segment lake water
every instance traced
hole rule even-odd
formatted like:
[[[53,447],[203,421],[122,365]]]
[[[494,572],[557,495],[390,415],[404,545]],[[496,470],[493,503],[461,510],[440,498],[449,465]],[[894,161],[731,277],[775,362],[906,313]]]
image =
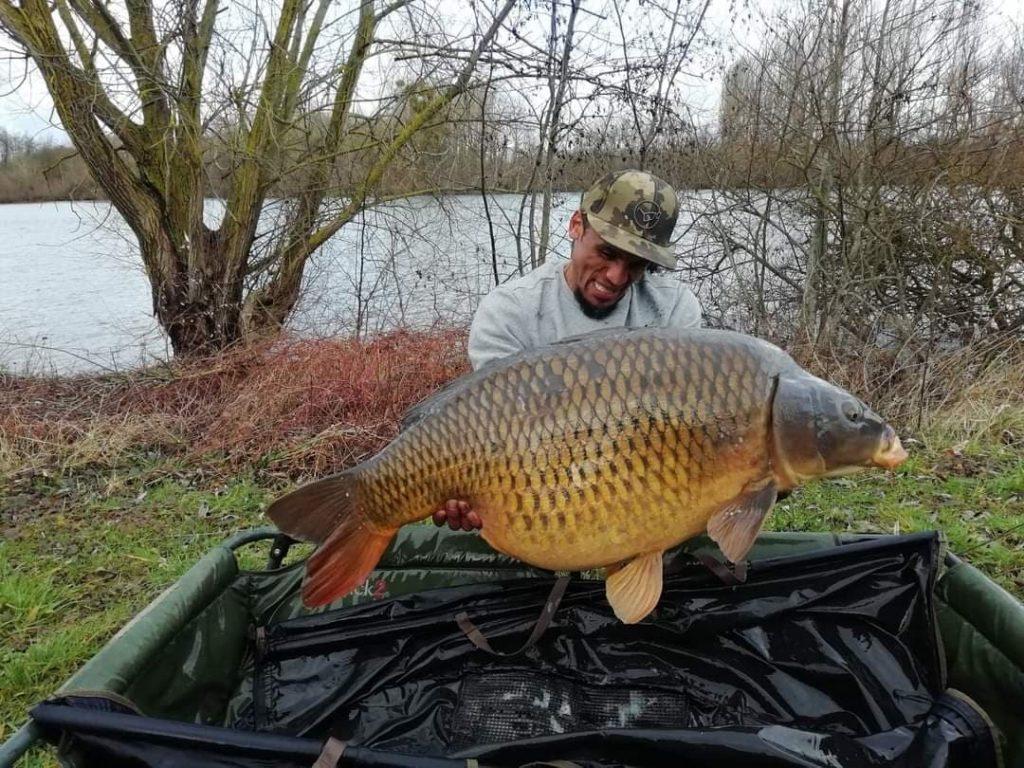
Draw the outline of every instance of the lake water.
[[[150,291],[132,233],[108,203],[57,203],[0,205],[0,369],[62,373],[131,367],[171,356],[168,342],[152,315]],[[309,335],[368,333],[401,326],[421,327],[439,323],[468,323],[480,297],[494,285],[491,239],[480,197],[467,195],[442,199],[421,198],[383,206],[344,228],[313,257],[307,267],[303,297],[289,324],[297,332]],[[503,196],[490,201],[494,219],[499,281],[517,273],[519,258],[513,233],[521,197]],[[568,252],[562,236],[578,196],[560,196],[553,223],[555,252]],[[208,201],[207,215],[212,225],[222,211],[220,201]]]
[[[120,370],[171,357],[169,343],[152,315],[150,290],[132,233],[108,203],[57,203],[0,205],[0,370],[65,374],[109,369]],[[517,238],[522,196],[501,195],[490,198],[490,226],[479,194],[436,198],[423,197],[379,206],[345,227],[312,257],[306,268],[302,298],[288,325],[297,333],[310,336],[368,334],[400,327],[427,327],[438,324],[468,324],[481,297],[495,285],[492,227],[499,283],[517,275],[521,261],[529,265],[528,236]],[[719,219],[707,211],[721,207],[708,192],[684,194],[675,245],[684,265],[719,264],[722,251]],[[565,227],[580,198],[578,194],[557,195],[552,217],[552,258],[566,258],[570,249]],[[731,319],[712,310],[720,304],[721,284],[702,280],[695,288],[705,307],[721,325]],[[208,224],[215,225],[223,211],[221,201],[210,200],[206,209]],[[738,262],[723,265],[735,283],[747,267]],[[270,206],[261,227],[265,232],[272,227],[275,208]],[[735,236],[749,227],[742,221],[727,222]],[[697,269],[680,273],[682,280],[701,272]]]

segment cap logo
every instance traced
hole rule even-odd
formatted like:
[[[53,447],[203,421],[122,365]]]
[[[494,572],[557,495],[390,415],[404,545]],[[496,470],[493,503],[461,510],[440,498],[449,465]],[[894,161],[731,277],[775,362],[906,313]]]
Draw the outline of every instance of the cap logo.
[[[634,224],[641,230],[648,231],[656,227],[662,218],[663,212],[660,206],[656,203],[652,201],[642,201],[635,205],[633,211],[633,216]]]

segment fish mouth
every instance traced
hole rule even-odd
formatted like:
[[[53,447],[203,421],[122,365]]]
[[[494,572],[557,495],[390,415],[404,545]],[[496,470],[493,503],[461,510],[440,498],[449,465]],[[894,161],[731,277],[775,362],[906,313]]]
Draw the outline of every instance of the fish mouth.
[[[880,449],[872,456],[871,463],[876,466],[888,469],[892,469],[900,465],[908,458],[908,454],[902,445],[900,439],[891,426],[886,425]]]

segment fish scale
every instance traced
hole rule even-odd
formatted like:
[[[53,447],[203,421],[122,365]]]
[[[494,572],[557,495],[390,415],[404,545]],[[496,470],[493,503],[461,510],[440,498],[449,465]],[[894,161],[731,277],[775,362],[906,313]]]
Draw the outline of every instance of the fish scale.
[[[719,401],[723,382],[714,378],[718,369],[704,357],[679,356],[682,365],[669,366],[661,382],[687,382],[685,401],[665,391],[664,397],[643,398],[636,388],[643,378],[632,374],[673,360],[666,356],[667,341],[617,348],[615,344],[573,351],[569,356],[526,361],[509,369],[504,379],[491,379],[486,387],[451,395],[453,402],[440,410],[433,430],[446,436],[462,433],[467,455],[479,452],[475,459],[462,456],[455,466],[469,463],[460,480],[450,472],[413,474],[436,488],[440,496],[468,498],[485,521],[485,533],[499,549],[522,549],[503,540],[502,533],[517,533],[524,543],[550,550],[552,542],[539,539],[553,528],[565,529],[566,509],[581,512],[571,515],[577,529],[590,525],[596,534],[624,515],[631,504],[692,500],[685,486],[702,478],[715,453],[704,449],[711,441],[703,429],[690,427],[728,408],[728,403]],[[478,420],[466,416],[500,410],[505,417],[505,450],[523,461],[504,461],[479,440],[473,440]],[[667,449],[660,467],[651,473],[651,487],[645,491],[619,477],[660,462],[648,462],[647,447]],[[483,479],[502,472],[516,472],[521,492],[510,498]],[[622,538],[650,539],[652,526],[620,522],[615,528]],[[568,447],[566,439],[582,426],[586,433],[581,453]],[[509,519],[512,525],[488,525],[498,514]],[[483,432],[493,432],[499,427],[494,420],[485,419]],[[412,520],[424,516],[424,510],[409,510]],[[597,467],[589,483],[585,479],[588,467]],[[746,366],[745,374],[756,375],[758,366]],[[396,454],[412,452],[393,444]],[[554,493],[562,483],[568,483],[564,493]],[[657,401],[659,408],[645,407],[645,402]],[[752,410],[734,397],[741,410]],[[418,441],[410,437],[409,446],[415,448]],[[655,514],[659,523],[669,516]],[[386,493],[391,503],[398,494]],[[454,417],[455,429],[447,427]],[[397,461],[410,463],[404,455]]]

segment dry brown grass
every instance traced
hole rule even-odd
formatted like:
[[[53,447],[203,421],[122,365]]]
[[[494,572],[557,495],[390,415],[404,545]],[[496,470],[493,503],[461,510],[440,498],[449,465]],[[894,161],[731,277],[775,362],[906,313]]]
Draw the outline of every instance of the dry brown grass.
[[[1000,360],[989,367],[976,379],[966,382],[962,390],[947,393],[940,404],[931,408],[925,430],[937,442],[949,444],[998,441],[1004,444],[1024,446],[1024,360]]]
[[[25,472],[65,472],[90,468],[108,469],[129,466],[143,456],[178,457],[194,463],[227,462],[227,468],[256,463],[283,474],[319,473],[347,465],[377,450],[395,434],[403,411],[467,369],[464,331],[444,330],[429,333],[397,332],[366,342],[345,339],[302,341],[287,339],[226,352],[216,357],[179,363],[125,375],[60,379],[0,377],[0,477]]]
[[[406,409],[468,369],[465,331],[450,330],[431,333],[395,332],[367,344],[351,340],[293,342],[267,351],[262,365],[236,391],[195,448],[199,453],[221,452],[237,463],[265,459],[272,468],[292,474],[299,472],[321,473],[331,468],[346,466],[378,450],[396,434],[399,422]]]
[[[215,359],[198,360],[126,374],[61,378],[53,377],[17,377],[0,375],[0,474],[45,471],[64,472],[92,467],[112,468],[131,463],[146,452],[172,456],[191,443],[202,422],[212,419],[225,392],[240,381],[261,351],[257,348],[229,352]]]
[[[1007,442],[1024,441],[1024,339],[1011,335],[993,335],[984,340],[955,350],[929,352],[865,347],[859,350],[818,348],[793,350],[794,357],[810,371],[859,395],[901,430],[948,444],[985,440]]]

